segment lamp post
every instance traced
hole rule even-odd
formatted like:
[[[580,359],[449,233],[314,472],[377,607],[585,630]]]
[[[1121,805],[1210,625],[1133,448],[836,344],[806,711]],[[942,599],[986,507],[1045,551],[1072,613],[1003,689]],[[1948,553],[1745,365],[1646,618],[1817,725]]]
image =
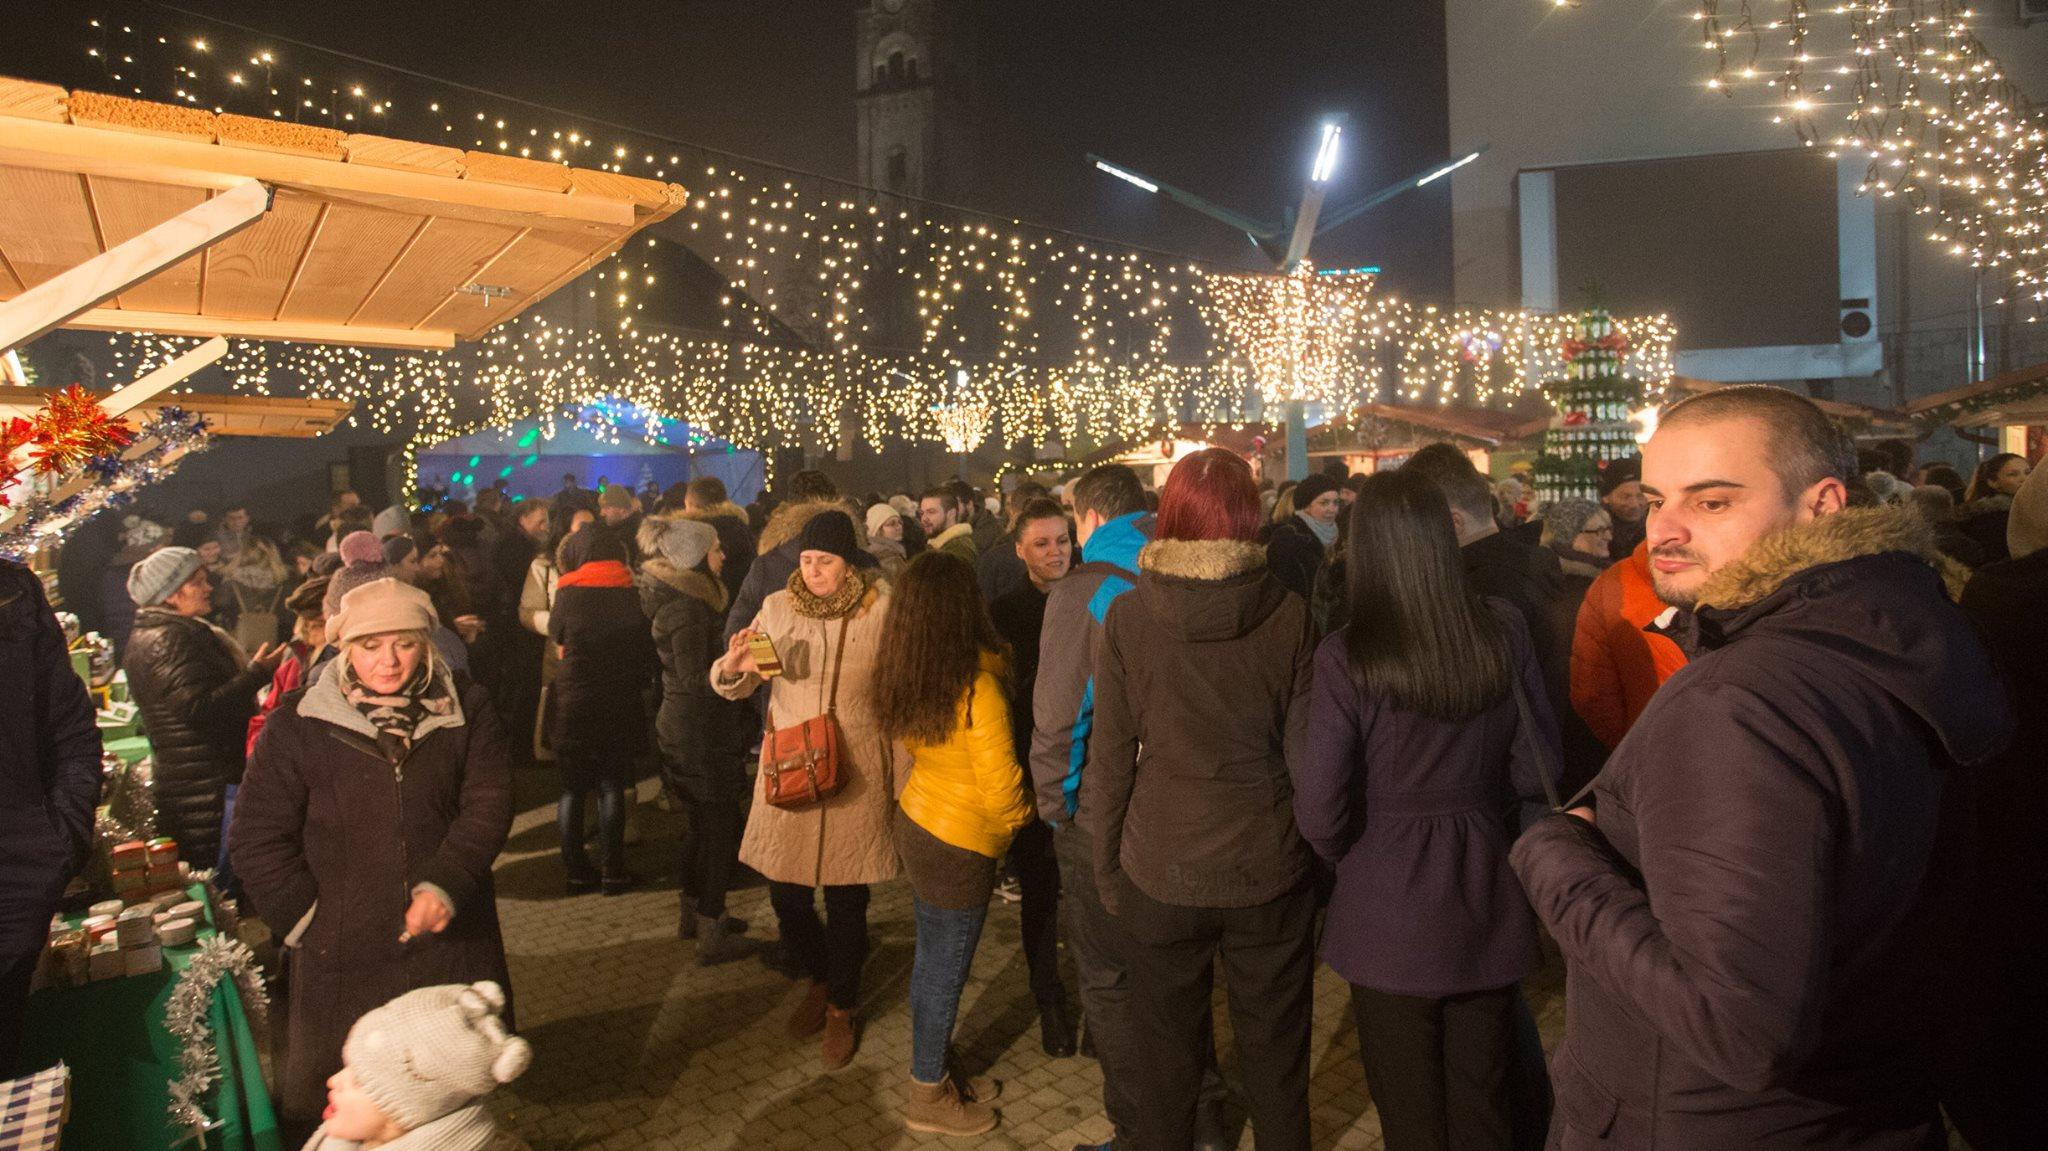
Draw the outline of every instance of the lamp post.
[[[1099,170],[1151,194],[1161,195],[1242,232],[1274,263],[1276,273],[1295,275],[1306,261],[1314,238],[1346,223],[1401,194],[1447,176],[1478,158],[1488,145],[1483,143],[1455,158],[1405,178],[1323,215],[1324,201],[1339,164],[1342,136],[1349,117],[1339,112],[1322,119],[1316,150],[1300,204],[1289,219],[1276,224],[1256,219],[1092,153],[1086,158]],[[1305,401],[1300,397],[1298,349],[1291,349],[1279,391],[1284,413],[1287,478],[1298,480],[1307,476]]]

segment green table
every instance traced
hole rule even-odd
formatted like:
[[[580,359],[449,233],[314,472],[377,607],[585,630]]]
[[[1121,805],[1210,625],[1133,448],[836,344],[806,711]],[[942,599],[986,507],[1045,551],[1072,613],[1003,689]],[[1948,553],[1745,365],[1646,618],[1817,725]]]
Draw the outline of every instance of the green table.
[[[166,969],[150,975],[118,978],[74,988],[50,988],[35,993],[29,1000],[23,1045],[24,1065],[41,1068],[63,1059],[72,1070],[72,1114],[64,1132],[63,1147],[83,1151],[167,1151],[180,1145],[168,1115],[168,1083],[180,1073],[179,1041],[164,1029],[165,1009],[177,976],[191,962],[193,947],[166,948]],[[206,1137],[209,1151],[282,1151],[276,1117],[262,1078],[257,1048],[244,1005],[231,978],[218,982],[208,1016],[223,1075],[207,1110],[222,1123]],[[210,909],[200,939],[214,935]],[[203,888],[194,884],[188,897],[205,902]]]

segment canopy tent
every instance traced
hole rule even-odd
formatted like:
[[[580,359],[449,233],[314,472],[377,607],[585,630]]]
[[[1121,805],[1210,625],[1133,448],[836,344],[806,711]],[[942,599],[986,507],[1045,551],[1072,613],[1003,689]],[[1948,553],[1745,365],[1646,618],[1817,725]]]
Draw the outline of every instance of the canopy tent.
[[[586,410],[578,420],[537,418],[477,431],[417,449],[415,456],[415,485],[445,491],[454,498],[467,500],[503,479],[514,498],[550,498],[562,489],[564,476],[575,476],[579,487],[594,491],[601,483],[624,484],[637,491],[650,482],[660,489],[706,475],[722,480],[734,502],[747,503],[766,487],[762,454],[714,437],[681,421],[636,412],[622,419],[610,411]]]

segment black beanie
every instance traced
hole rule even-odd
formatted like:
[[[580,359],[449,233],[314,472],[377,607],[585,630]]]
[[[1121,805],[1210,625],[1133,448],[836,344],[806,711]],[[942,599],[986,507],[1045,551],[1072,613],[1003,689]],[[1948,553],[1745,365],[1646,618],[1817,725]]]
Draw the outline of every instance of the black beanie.
[[[1298,511],[1306,511],[1309,505],[1322,495],[1339,490],[1339,484],[1327,475],[1315,472],[1302,480],[1293,489],[1294,508]]]
[[[1611,494],[1621,485],[1630,482],[1641,481],[1641,461],[1639,456],[1632,455],[1611,461],[1600,472],[1598,487],[1599,493],[1603,498]]]
[[[850,564],[858,564],[863,554],[851,519],[843,510],[833,509],[814,514],[805,525],[798,538],[799,551],[820,551],[838,555]]]

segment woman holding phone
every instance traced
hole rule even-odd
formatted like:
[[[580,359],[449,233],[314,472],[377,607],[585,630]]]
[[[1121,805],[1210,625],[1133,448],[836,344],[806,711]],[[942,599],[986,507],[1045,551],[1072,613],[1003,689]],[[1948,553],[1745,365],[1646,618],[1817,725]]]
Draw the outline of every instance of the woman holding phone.
[[[823,1032],[822,1055],[828,1070],[850,1062],[857,1043],[854,1015],[866,952],[869,885],[896,877],[900,869],[890,830],[896,789],[892,744],[876,730],[869,685],[890,600],[886,586],[858,565],[861,550],[851,518],[833,509],[813,516],[800,533],[799,567],[783,589],[768,596],[752,624],[735,634],[710,672],[712,688],[727,699],[747,698],[770,683],[769,728],[796,728],[822,715],[831,715],[839,733],[841,789],[821,799],[786,807],[770,801],[767,772],[758,777],[739,859],[767,878],[783,944],[809,980],[787,1024],[790,1035],[802,1039]],[[755,654],[756,637],[763,637],[776,662],[765,668]],[[822,887],[827,917],[821,922],[813,900]]]

